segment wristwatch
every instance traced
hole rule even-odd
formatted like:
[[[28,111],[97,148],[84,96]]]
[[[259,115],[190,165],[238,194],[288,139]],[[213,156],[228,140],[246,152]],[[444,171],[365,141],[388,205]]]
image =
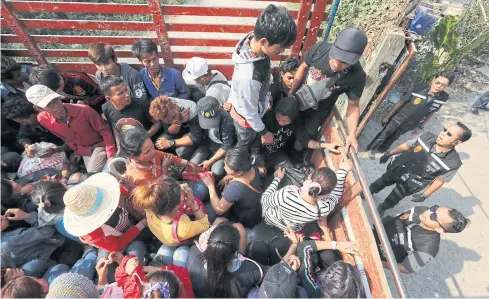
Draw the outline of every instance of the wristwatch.
[[[170,146],[172,148],[176,147],[175,146],[175,140],[169,140]]]

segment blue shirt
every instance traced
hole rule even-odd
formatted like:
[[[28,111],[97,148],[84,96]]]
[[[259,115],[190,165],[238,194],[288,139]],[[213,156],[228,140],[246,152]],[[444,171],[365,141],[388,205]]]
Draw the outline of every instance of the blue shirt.
[[[190,91],[183,78],[180,71],[175,69],[161,66],[161,82],[158,90],[153,83],[147,69],[145,67],[139,71],[143,79],[144,84],[148,92],[153,99],[161,95],[183,99],[190,99]]]

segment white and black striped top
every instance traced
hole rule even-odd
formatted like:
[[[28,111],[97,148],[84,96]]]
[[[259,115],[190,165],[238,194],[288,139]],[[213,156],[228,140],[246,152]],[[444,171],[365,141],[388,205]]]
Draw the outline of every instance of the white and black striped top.
[[[344,184],[348,171],[341,169],[337,171],[337,184],[330,195],[317,199],[317,205],[311,205],[299,196],[299,187],[291,185],[276,191],[281,179],[276,176],[262,196],[261,201],[264,221],[269,225],[277,227],[284,231],[289,227],[296,231],[301,230],[305,224],[317,220],[321,217],[325,217],[332,211],[343,195]]]

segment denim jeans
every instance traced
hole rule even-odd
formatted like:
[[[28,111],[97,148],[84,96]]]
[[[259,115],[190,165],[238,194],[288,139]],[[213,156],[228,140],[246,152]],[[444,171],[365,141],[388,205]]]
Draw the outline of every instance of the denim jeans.
[[[237,136],[238,137],[237,146],[243,147],[250,148],[254,141],[257,136],[257,132],[255,131],[251,128],[245,128],[240,126],[239,123],[234,120],[234,125],[236,130]]]
[[[50,260],[46,261],[46,260],[35,259],[28,262],[24,264],[21,268],[24,272],[26,276],[39,277],[37,278],[42,277],[43,273],[45,273],[48,268],[52,266],[54,262]]]
[[[126,247],[124,251],[127,255],[131,255],[131,254],[136,256],[140,263],[143,263],[146,253],[147,255],[147,250],[146,246],[143,241],[135,240]],[[117,267],[117,265],[113,263],[109,265],[108,274],[108,279],[109,283],[115,282],[115,270]],[[103,257],[108,257],[110,253],[102,248],[98,250],[97,262]]]
[[[216,143],[209,139],[204,139],[201,144],[197,147],[192,156],[190,160],[193,163],[198,165],[199,164],[213,156],[215,152],[220,149],[221,145]],[[224,157],[216,162],[212,165],[210,170],[214,173],[216,177],[216,182],[226,175],[224,168]]]
[[[80,274],[92,280],[93,280],[96,271],[95,268],[97,261],[97,250],[94,248],[90,248],[84,252],[83,256],[79,259],[71,269],[66,264],[60,264],[56,265],[47,271],[43,277],[50,285],[54,279],[62,274],[70,272]]]
[[[172,246],[162,245],[159,249],[156,255],[153,259],[152,263],[162,265],[169,265],[173,264],[182,267],[187,268],[187,264],[189,256],[190,247],[188,246],[170,247]]]

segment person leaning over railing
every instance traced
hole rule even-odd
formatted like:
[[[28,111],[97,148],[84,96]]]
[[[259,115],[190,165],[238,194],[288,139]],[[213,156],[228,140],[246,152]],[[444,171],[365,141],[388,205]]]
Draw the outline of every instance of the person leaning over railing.
[[[343,193],[346,176],[352,167],[350,162],[345,155],[340,164],[337,175],[330,169],[325,167],[316,169],[307,180],[303,182],[302,187],[291,185],[285,187],[279,190],[277,188],[283,178],[286,170],[282,168],[276,170],[274,180],[264,193],[261,199],[263,214],[266,224],[277,227],[284,231],[288,228],[292,228],[295,231],[300,231],[307,224],[319,220],[326,221],[326,216],[331,212],[341,199]]]

